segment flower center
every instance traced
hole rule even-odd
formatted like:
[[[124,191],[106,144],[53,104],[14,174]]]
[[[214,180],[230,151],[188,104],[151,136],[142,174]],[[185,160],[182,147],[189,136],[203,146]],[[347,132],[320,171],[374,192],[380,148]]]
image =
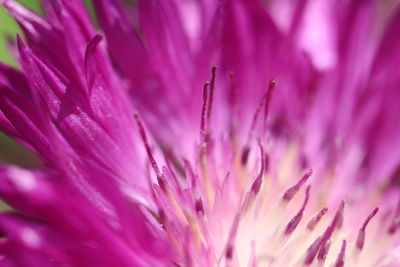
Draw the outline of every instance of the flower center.
[[[198,151],[198,161],[193,163],[184,160],[181,168],[168,163],[174,160],[166,158],[167,166],[160,170],[151,150],[145,130],[139,115],[135,115],[151,166],[155,173],[158,184],[152,184],[154,199],[158,210],[153,212],[162,226],[175,251],[175,263],[180,266],[339,266],[375,266],[394,260],[386,251],[395,241],[395,233],[400,223],[400,203],[396,211],[377,216],[379,208],[374,208],[374,203],[356,201],[345,204],[342,200],[328,201],[333,179],[314,179],[311,189],[312,170],[301,171],[298,161],[298,150],[292,140],[276,151],[265,136],[266,124],[272,92],[275,86],[275,81],[271,81],[268,89],[256,109],[247,139],[240,148],[236,139],[234,125],[229,138],[220,142],[212,138],[209,128],[215,84],[216,68],[212,68],[212,80],[206,83],[203,90],[203,104],[201,112],[200,135],[201,144]],[[256,140],[256,125],[263,106],[264,114],[263,137]],[[269,146],[268,153],[273,154],[272,164],[264,147]],[[259,146],[259,154],[251,150],[255,143]],[[294,183],[292,177],[299,177],[302,171],[303,175]],[[376,216],[381,218],[372,220]]]

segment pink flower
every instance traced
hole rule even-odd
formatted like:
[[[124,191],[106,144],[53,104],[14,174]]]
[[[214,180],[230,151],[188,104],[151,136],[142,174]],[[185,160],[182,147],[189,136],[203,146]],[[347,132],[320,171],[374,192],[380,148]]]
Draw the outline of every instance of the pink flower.
[[[398,250],[400,218],[399,190],[396,185],[400,160],[400,127],[398,120],[400,105],[399,75],[400,57],[399,41],[400,11],[388,18],[377,13],[378,7],[374,1],[286,0],[264,2],[257,0],[139,0],[137,4],[123,5],[117,0],[93,1],[100,30],[94,27],[81,2],[77,0],[42,0],[46,16],[36,14],[12,0],[3,0],[3,4],[21,25],[26,41],[18,36],[15,50],[22,70],[0,65],[0,127],[5,132],[40,156],[45,164],[34,171],[12,166],[2,166],[0,172],[0,197],[16,210],[0,213],[0,230],[4,237],[0,243],[1,266],[357,266],[396,266],[400,263]]]

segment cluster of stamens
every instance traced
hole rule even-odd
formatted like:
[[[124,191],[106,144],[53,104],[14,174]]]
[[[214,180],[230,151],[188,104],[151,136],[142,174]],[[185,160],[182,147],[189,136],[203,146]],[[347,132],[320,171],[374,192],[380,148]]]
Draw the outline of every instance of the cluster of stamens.
[[[265,147],[271,145],[263,138],[255,138],[255,128],[260,112],[264,106],[264,134],[272,94],[276,81],[271,81],[267,91],[257,107],[251,122],[251,128],[242,148],[238,149],[237,141],[231,140],[231,150],[217,153],[218,145],[210,149],[211,135],[210,122],[215,86],[216,68],[213,68],[211,81],[206,83],[203,90],[203,104],[201,112],[200,135],[201,140],[197,162],[193,164],[186,159],[179,168],[169,163],[161,172],[154,157],[142,122],[138,114],[135,115],[151,166],[155,172],[157,183],[152,183],[153,195],[158,210],[153,212],[165,231],[176,253],[174,263],[180,266],[361,266],[383,266],[392,262],[394,258],[386,253],[396,240],[394,234],[400,224],[400,204],[397,210],[374,220],[380,210],[369,203],[357,204],[347,204],[339,199],[333,211],[329,209],[327,201],[316,198],[317,192],[330,192],[324,183],[318,183],[311,188],[310,182],[313,170],[301,170],[289,160],[290,148],[278,158],[284,167],[269,167]],[[252,144],[258,146],[260,156],[251,155]],[[304,172],[301,179],[294,183],[289,178]],[[231,160],[225,165],[226,169],[219,170],[220,162]],[[233,154],[224,158],[217,158],[222,154]],[[358,220],[361,213],[366,219]],[[251,175],[256,168],[256,175]],[[234,134],[229,135],[234,140]],[[232,82],[234,77],[230,74]]]

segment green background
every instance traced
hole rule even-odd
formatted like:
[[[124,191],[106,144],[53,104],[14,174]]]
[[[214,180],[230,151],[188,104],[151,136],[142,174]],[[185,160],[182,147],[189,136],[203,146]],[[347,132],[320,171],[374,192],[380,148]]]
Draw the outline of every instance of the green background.
[[[38,161],[36,157],[32,155],[29,151],[6,136],[0,133],[0,162],[3,162],[17,164],[26,167],[31,167],[37,165]],[[10,15],[5,11],[4,7],[0,5],[0,61],[10,65],[17,66],[16,62],[9,51],[8,46],[9,41],[15,38],[17,32],[22,32],[18,25]],[[35,0],[21,0],[20,2],[32,9],[36,11],[41,12],[41,8],[39,2]]]
[[[25,148],[0,132],[0,163],[10,163],[19,165],[25,167],[32,167],[37,166],[40,162],[37,157]],[[9,42],[15,39],[17,33],[21,33],[22,31],[16,22],[6,11],[4,7],[0,4],[0,61],[18,68],[18,65],[9,50]],[[39,13],[43,13],[39,0],[20,0],[21,3]],[[84,0],[93,18],[93,9],[90,0]]]
[[[16,62],[12,57],[9,52],[7,43],[10,38],[14,39],[17,32],[22,32],[18,25],[10,15],[5,11],[4,7],[0,5],[0,61],[9,64],[16,66]],[[39,0],[18,0],[23,4],[28,7],[36,11],[36,12],[43,13]],[[93,10],[92,5],[90,0],[86,0],[84,1],[90,12],[93,16]]]
[[[15,60],[11,56],[8,50],[7,39],[15,37],[16,32],[21,32],[21,31],[17,24],[13,19],[13,18],[8,15],[3,6],[0,6],[0,61],[5,62],[9,64],[15,65]],[[39,2],[35,0],[21,0],[20,2],[34,10],[41,12],[41,8]]]

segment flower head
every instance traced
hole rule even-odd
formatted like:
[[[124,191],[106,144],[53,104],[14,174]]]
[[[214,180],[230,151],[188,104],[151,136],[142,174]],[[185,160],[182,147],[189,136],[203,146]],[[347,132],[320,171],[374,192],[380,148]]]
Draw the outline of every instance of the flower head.
[[[0,228],[4,238],[0,244],[1,263],[5,266],[364,266],[394,266],[399,263],[398,230],[400,223],[400,203],[395,182],[400,159],[399,151],[393,148],[400,144],[398,70],[400,51],[397,47],[400,11],[389,17],[377,13],[378,7],[374,1],[322,1],[194,0],[143,0],[125,6],[116,0],[97,0],[94,5],[100,30],[95,29],[80,0],[42,0],[46,16],[38,15],[12,0],[3,0],[4,5],[21,25],[26,41],[18,36],[14,49],[22,70],[0,65],[0,126],[3,131],[39,155],[45,163],[39,169],[29,170],[13,166],[3,166],[0,171],[0,197],[14,208],[15,212],[0,214]]]

